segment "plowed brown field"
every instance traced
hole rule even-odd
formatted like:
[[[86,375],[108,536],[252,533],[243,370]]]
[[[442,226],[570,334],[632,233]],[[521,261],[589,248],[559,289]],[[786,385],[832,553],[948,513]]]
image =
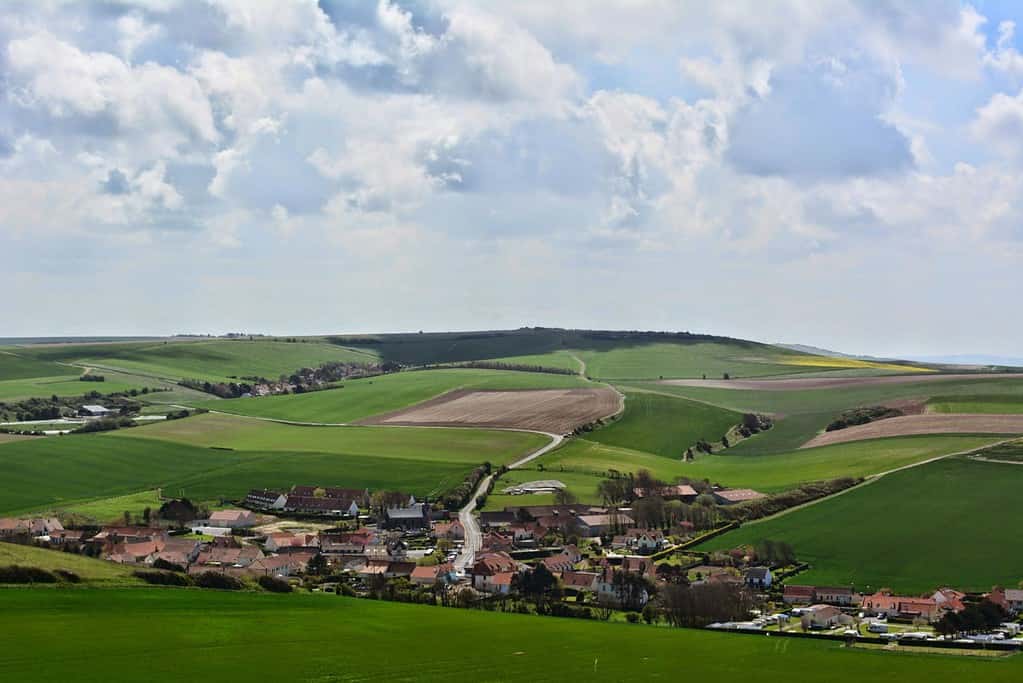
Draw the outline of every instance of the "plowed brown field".
[[[963,434],[1023,434],[1023,415],[959,414],[922,414],[890,418],[820,434],[804,444],[801,448],[808,448],[868,439],[910,435],[925,435],[958,433]]]
[[[412,407],[362,420],[360,424],[426,426],[467,426],[534,430],[558,434],[568,433],[580,425],[617,413],[620,406],[618,394],[608,387],[555,390],[485,391],[464,390],[452,392]]]

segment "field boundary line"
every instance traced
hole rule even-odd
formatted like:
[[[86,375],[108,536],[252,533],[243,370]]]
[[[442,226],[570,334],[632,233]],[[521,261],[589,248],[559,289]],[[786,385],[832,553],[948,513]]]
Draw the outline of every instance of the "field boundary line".
[[[801,509],[827,501],[874,483],[891,474],[939,461],[948,458],[958,456],[969,456],[979,450],[995,447],[1018,439],[1018,437],[1012,437],[980,447],[941,455],[881,472],[865,476],[863,481],[858,484],[826,496],[812,500],[765,517],[743,523],[742,526],[754,525],[781,517]]]

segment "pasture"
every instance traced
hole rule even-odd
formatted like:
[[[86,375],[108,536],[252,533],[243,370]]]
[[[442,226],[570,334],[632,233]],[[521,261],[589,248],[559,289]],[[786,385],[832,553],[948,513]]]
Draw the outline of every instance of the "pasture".
[[[562,468],[566,471],[603,475],[610,470],[635,473],[640,469],[647,469],[657,478],[671,483],[681,476],[697,480],[704,479],[730,487],[749,487],[764,492],[775,492],[790,489],[802,483],[845,477],[864,477],[949,454],[967,451],[998,441],[1002,437],[988,436],[918,436],[883,439],[801,450],[769,456],[747,456],[730,454],[700,455],[692,463],[580,439],[575,440],[538,460],[553,479]]]
[[[294,343],[265,340],[186,340],[175,339],[138,342],[42,345],[19,347],[18,354],[41,361],[56,361],[95,368],[121,370],[132,374],[175,380],[193,378],[222,382],[246,376],[260,376],[275,379],[282,374],[289,374],[300,368],[316,366],[329,361],[339,361],[359,363],[375,362],[376,358],[369,354],[329,343],[307,341]]]
[[[576,376],[496,370],[456,369],[445,369],[395,373],[377,377],[346,381],[343,387],[308,393],[256,398],[190,402],[190,405],[236,414],[302,422],[347,423],[408,407],[457,389],[502,390],[568,388],[588,386],[584,380]]]
[[[71,571],[78,575],[84,583],[97,587],[133,586],[144,584],[132,575],[133,568],[87,557],[88,556],[8,543],[0,543],[0,566],[17,565],[35,567],[50,571],[59,570]],[[42,590],[42,595],[54,595],[50,590]],[[10,595],[9,590],[5,586],[3,596]]]
[[[76,435],[9,442],[0,447],[0,466],[6,474],[0,481],[0,514],[16,514],[36,511],[92,508],[103,515],[115,509],[114,498],[161,488],[166,496],[186,496],[206,503],[241,497],[251,488],[287,487],[301,483],[405,490],[420,496],[437,495],[460,481],[471,468],[487,460],[495,463],[510,462],[547,442],[544,436],[526,433],[481,430],[389,428],[328,428],[298,427],[212,414],[102,434]]]
[[[13,380],[72,375],[76,376],[80,374],[73,369],[56,363],[19,355],[15,348],[0,348],[0,383]]]
[[[67,374],[72,368],[63,368],[64,374],[60,376],[42,376],[31,378],[0,381],[0,401],[12,402],[35,397],[47,398],[54,395],[61,397],[81,396],[89,392],[96,391],[102,394],[124,392],[145,387],[154,388],[168,386],[162,382],[151,379],[127,375],[120,373],[103,373],[107,381],[101,382],[84,382],[79,380],[80,374]]]
[[[839,643],[761,637],[423,606],[318,595],[243,594],[189,589],[50,590],[6,590],[0,617],[0,678],[21,681],[75,680],[84,682],[109,680],[111,670],[142,673],[149,682],[250,677],[295,681],[385,680],[392,681],[450,680],[455,675],[478,681],[518,680],[561,681],[584,677],[594,682],[677,677],[681,669],[690,677],[707,679],[800,680],[809,670],[822,679],[839,683],[868,680],[939,683],[972,680],[1007,683],[1023,676],[1023,659],[958,657],[928,654],[903,654],[843,648]],[[46,656],[39,656],[39,642],[46,642]],[[485,633],[486,646],[471,646]],[[439,638],[424,637],[424,633],[444,634]]]
[[[627,392],[625,403],[625,411],[619,419],[604,427],[586,435],[587,440],[642,451],[670,458],[677,459],[700,439],[716,443],[734,426],[741,422],[742,417],[740,413],[679,398],[640,392]]]
[[[886,586],[915,595],[947,584],[963,590],[988,591],[994,583],[1014,588],[1023,577],[1023,510],[1016,503],[1021,475],[1020,466],[982,462],[963,457],[954,457],[898,472],[813,505],[742,527],[700,546],[701,550],[724,549],[768,539],[791,543],[799,559],[810,563],[813,568],[797,577],[796,583],[840,586],[853,584],[863,592]]]
[[[926,407],[929,412],[940,413],[999,414],[1023,414],[1023,393],[1016,395],[974,395],[952,396],[939,396],[929,399]]]

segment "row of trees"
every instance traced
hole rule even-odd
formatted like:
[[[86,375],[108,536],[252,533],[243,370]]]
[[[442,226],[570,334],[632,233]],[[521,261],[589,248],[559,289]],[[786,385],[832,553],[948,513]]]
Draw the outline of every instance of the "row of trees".
[[[988,600],[984,600],[980,602],[968,605],[965,609],[959,612],[948,611],[934,625],[935,632],[947,637],[956,637],[962,635],[989,631],[999,626],[1008,616],[1000,606]]]

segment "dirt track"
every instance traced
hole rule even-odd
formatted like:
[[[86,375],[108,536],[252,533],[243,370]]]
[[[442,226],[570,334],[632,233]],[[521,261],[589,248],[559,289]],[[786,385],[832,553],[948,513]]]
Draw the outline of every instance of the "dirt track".
[[[949,434],[953,433],[968,434],[972,433],[987,434],[1023,434],[1023,415],[957,414],[922,414],[891,418],[821,434],[807,442],[800,448],[808,448],[876,438],[910,435]]]
[[[619,408],[619,397],[611,388],[601,387],[558,390],[486,391],[461,390],[452,392],[412,407],[363,420],[359,424],[425,426],[486,427],[533,430],[556,434],[568,433],[578,426],[615,413]]]
[[[745,390],[779,390],[783,391],[882,385],[913,384],[950,380],[1023,379],[1023,373],[993,374],[927,374],[869,377],[838,377],[832,378],[820,377],[749,380],[738,379],[728,380],[712,380],[690,379],[661,380],[659,384],[693,387]]]

